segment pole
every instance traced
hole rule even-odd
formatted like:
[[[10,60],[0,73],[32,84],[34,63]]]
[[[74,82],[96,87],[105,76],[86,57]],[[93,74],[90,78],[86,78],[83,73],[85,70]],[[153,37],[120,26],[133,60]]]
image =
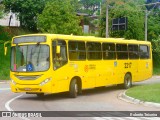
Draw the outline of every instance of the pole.
[[[145,10],[145,41],[147,41],[147,18],[148,20],[147,10]]]
[[[100,3],[100,15],[102,15],[101,11],[102,12],[101,8],[102,10],[101,5],[101,1]]]
[[[106,38],[108,38],[109,37],[108,32],[108,4],[107,2],[106,11]]]

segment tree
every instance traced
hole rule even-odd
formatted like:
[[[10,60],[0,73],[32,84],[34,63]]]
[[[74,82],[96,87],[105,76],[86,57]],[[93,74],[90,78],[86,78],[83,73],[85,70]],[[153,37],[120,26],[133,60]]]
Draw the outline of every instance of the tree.
[[[131,0],[125,1],[127,0],[109,0],[111,1],[107,1],[110,6],[109,13],[109,32],[110,30],[109,35],[111,37],[121,37],[129,39],[133,39],[144,40],[144,13],[140,7],[137,7],[137,4],[140,4],[135,1]],[[127,30],[123,31],[112,31],[112,19],[116,18],[120,18],[122,17],[127,17],[128,19],[128,26]],[[105,29],[106,9],[106,3],[105,6],[103,8],[103,12],[101,17],[100,26],[100,36],[105,36]],[[138,2],[140,2],[139,0]]]
[[[154,39],[158,39],[160,34],[160,9],[158,8],[154,10],[149,14],[148,19],[148,40],[150,40],[150,41]]]
[[[160,28],[159,30],[160,26],[159,28],[160,24],[159,25],[160,17],[160,4],[155,4],[151,5],[147,5],[146,7],[148,11],[148,40],[150,40],[150,41],[154,39],[158,39],[160,34]],[[152,3],[160,2],[160,0],[146,0],[146,2],[147,4]]]
[[[21,27],[24,28],[35,31],[37,30],[37,25],[36,27],[37,21],[37,14],[42,12],[44,8],[45,4],[48,0],[3,0],[3,2],[7,11],[11,11],[10,10],[14,13],[17,13],[18,17],[19,18]]]
[[[152,42],[152,49],[153,59],[153,63],[154,67],[158,67],[160,66],[156,66],[160,64],[160,37],[156,38],[158,39],[153,39]]]
[[[76,15],[76,14],[75,10],[71,3],[71,0],[51,0],[51,1],[47,3],[42,13],[38,15],[38,29],[43,32],[51,33],[66,34],[81,34],[82,30],[80,26],[79,27],[80,20]]]
[[[86,13],[90,15],[93,15],[96,11],[100,9],[100,2],[103,0],[81,0],[78,2],[82,4],[82,6],[80,10],[82,12]]]
[[[4,13],[3,14],[4,10],[4,7],[1,3],[0,5],[0,18],[2,18]]]

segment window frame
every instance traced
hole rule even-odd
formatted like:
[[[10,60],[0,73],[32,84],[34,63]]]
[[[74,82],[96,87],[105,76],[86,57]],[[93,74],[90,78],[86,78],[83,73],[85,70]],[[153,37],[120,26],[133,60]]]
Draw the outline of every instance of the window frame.
[[[85,41],[81,41],[69,40],[68,43],[68,48],[69,60],[72,61],[85,61],[87,58],[86,48],[86,44]],[[70,50],[69,47],[70,49],[69,45],[70,43],[69,42],[83,43],[84,43],[84,50],[78,50],[80,49],[76,50]],[[82,53],[83,51],[85,54],[85,58],[79,59],[71,59],[70,56],[70,52],[76,52],[77,55],[79,51],[80,52]],[[79,56],[78,55],[78,57],[79,57]]]
[[[86,54],[87,52],[86,56],[87,54],[87,60],[102,60],[103,59],[102,54],[102,43],[100,42],[89,42],[91,41],[88,42],[87,40],[86,45]],[[88,50],[88,43],[98,43],[100,46],[100,51],[97,51],[93,50],[95,51]],[[89,57],[89,52],[90,54],[91,52],[96,53],[100,53],[100,57],[102,57],[98,59],[96,58],[97,59],[89,58],[88,55]],[[95,55],[96,55],[97,54],[95,54]]]

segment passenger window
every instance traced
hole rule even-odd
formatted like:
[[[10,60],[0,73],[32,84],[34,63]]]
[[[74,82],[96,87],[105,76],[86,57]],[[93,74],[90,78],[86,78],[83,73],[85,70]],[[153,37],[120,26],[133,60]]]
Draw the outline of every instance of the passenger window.
[[[129,57],[129,59],[139,59],[138,45],[128,45]]]
[[[139,50],[140,55],[140,59],[149,59],[150,58],[149,53],[149,47],[146,45],[140,45]]]
[[[70,41],[69,41],[68,45],[69,51],[69,59],[72,60],[85,60],[86,58],[86,57],[85,42]]]
[[[127,45],[125,44],[117,44],[116,47],[117,55],[117,59],[128,59],[128,54]]]
[[[115,44],[113,43],[104,43],[102,44],[103,50],[103,59],[106,60],[111,60],[116,58],[115,49]]]
[[[93,42],[87,42],[87,58],[90,60],[98,60],[102,59],[101,45],[101,43]]]
[[[67,63],[68,62],[67,55],[67,50],[66,52],[67,48],[66,50],[67,46],[66,48],[66,42],[63,40],[56,40],[58,41],[53,41],[52,46],[53,44],[53,52],[52,50],[53,56],[53,62],[54,70],[55,70],[61,67]],[[58,46],[60,51],[58,52],[57,50]]]

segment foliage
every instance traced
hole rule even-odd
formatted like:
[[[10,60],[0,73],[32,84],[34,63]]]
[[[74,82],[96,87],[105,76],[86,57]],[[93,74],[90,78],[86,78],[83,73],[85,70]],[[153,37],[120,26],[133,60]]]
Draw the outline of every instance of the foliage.
[[[17,13],[18,17],[20,21],[21,27],[31,30],[36,31],[37,29],[36,22],[37,24],[37,14],[42,12],[44,8],[46,1],[49,1],[47,0],[22,0],[24,1],[20,0],[4,0],[3,2],[5,6],[6,10],[10,11],[10,10],[15,13]]]
[[[106,3],[108,4],[111,6],[109,10],[109,31],[110,31],[109,33],[111,37],[122,37],[128,39],[134,39],[143,40],[144,38],[144,13],[142,12],[140,7],[137,7],[137,5],[136,1],[130,0],[129,1],[123,0],[110,0],[110,1]],[[127,17],[128,19],[128,27],[126,31],[112,31],[112,19],[116,18],[120,18],[123,17]],[[105,4],[103,8],[103,10],[100,23],[100,36],[105,36],[105,29],[106,9],[106,4]]]
[[[4,47],[2,43],[0,43],[0,80],[8,80],[11,78],[9,77],[10,71],[10,47],[8,47],[8,51],[6,57],[4,54]]]
[[[4,13],[3,14],[4,8],[4,7],[1,3],[0,5],[0,18],[2,18]]]
[[[80,9],[80,11],[86,13],[90,15],[93,15],[96,11],[100,9],[100,2],[103,0],[80,0],[79,3],[81,3],[83,7]]]
[[[156,39],[152,40],[152,44],[153,58],[153,63],[154,67],[156,67],[160,68],[160,66],[158,66],[156,65],[160,65],[160,36],[159,39]]]
[[[152,41],[150,40],[154,39],[157,39],[159,37],[160,33],[160,8],[155,8],[157,9],[152,10],[148,16],[148,40]]]
[[[76,7],[72,7],[71,2],[71,0],[51,0],[51,1],[47,3],[42,13],[38,15],[38,29],[43,32],[51,33],[66,34],[81,34],[81,27],[79,26],[80,20],[76,15],[75,8]]]
[[[9,33],[4,30],[4,27],[0,26],[0,41],[7,41],[11,39],[11,36],[8,34]]]

